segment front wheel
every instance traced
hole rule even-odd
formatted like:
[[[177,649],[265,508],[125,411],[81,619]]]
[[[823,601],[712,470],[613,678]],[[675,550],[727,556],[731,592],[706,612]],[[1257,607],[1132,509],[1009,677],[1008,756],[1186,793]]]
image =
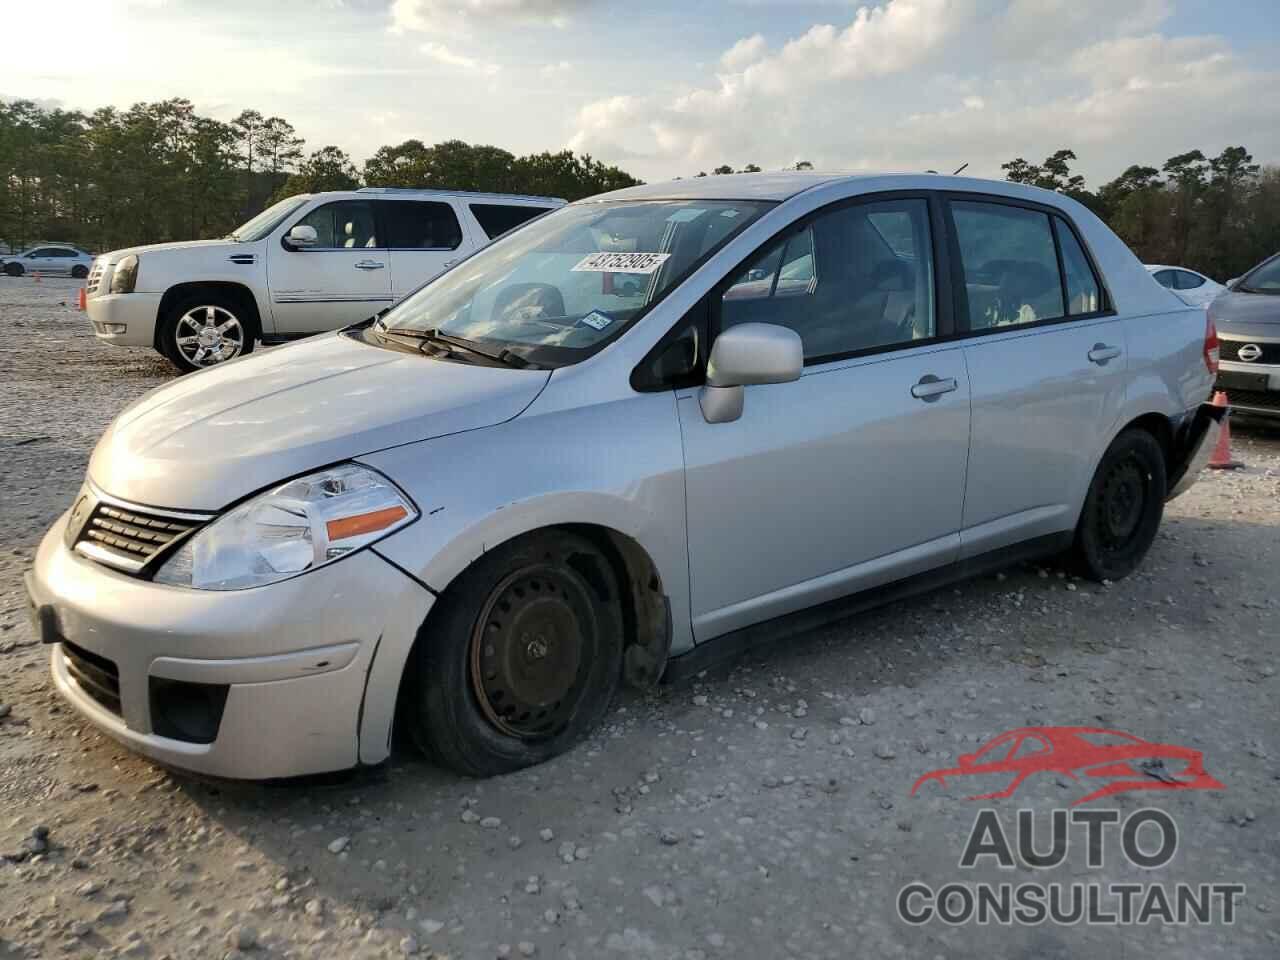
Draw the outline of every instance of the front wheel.
[[[4,265],[4,272],[11,277],[21,277],[25,272],[24,266],[16,262],[9,262]]]
[[[620,683],[623,641],[618,585],[609,561],[591,542],[573,534],[551,531],[523,536],[484,555],[445,592],[419,639],[416,654],[416,682],[411,686],[410,719],[414,740],[430,758],[464,775],[484,777],[505,773],[545,761],[570,748],[600,722]]]
[[[1074,564],[1082,575],[1094,580],[1116,580],[1128,575],[1140,564],[1154,540],[1162,517],[1167,481],[1163,451],[1154,437],[1144,430],[1130,429],[1120,434],[1107,450],[1096,471],[1088,492],[1078,525],[1072,552]]]
[[[185,373],[207,368],[251,352],[254,346],[254,330],[241,303],[220,294],[198,294],[181,299],[168,310],[161,323],[158,347],[179,371]]]

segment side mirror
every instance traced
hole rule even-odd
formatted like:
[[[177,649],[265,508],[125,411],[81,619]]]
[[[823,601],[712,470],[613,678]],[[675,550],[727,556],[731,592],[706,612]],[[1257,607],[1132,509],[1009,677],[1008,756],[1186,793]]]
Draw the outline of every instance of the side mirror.
[[[706,385],[700,390],[699,401],[704,417],[708,423],[731,422],[741,417],[744,404],[744,387],[748,385],[787,382],[799,379],[803,368],[803,347],[801,339],[795,331],[773,324],[752,322],[740,324],[722,332],[713,344],[708,362]]]
[[[292,227],[285,238],[290,247],[300,248],[311,247],[318,245],[318,236],[314,227],[304,224],[299,224]]]

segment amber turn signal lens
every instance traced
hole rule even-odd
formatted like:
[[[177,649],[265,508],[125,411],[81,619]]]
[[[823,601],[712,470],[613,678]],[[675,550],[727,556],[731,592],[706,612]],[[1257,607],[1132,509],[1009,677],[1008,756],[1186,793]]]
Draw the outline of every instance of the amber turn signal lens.
[[[401,506],[394,506],[362,514],[333,520],[326,522],[326,532],[331,543],[343,539],[375,532],[392,525],[407,516],[407,510]]]

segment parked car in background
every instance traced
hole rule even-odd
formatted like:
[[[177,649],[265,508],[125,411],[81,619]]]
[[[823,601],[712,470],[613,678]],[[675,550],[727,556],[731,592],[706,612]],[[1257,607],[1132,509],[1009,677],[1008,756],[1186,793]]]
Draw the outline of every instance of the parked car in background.
[[[1161,265],[1145,265],[1147,269],[1161,285],[1171,290],[1184,301],[1193,305],[1204,306],[1226,291],[1227,287],[1198,272],[1186,268]]]
[[[209,367],[251,352],[256,342],[277,343],[338,329],[377,313],[503,233],[565,203],[557,198],[382,188],[294,196],[273,205],[223,239],[159,244],[113,251],[95,260],[87,283],[87,310],[96,335],[106,343],[154,347],[183,372]]]
[[[372,320],[155,389],[119,415],[94,449],[83,489],[41,543],[27,582],[34,622],[49,650],[55,686],[90,723],[161,763],[228,777],[269,778],[377,763],[388,757],[397,708],[429,757],[471,776],[495,775],[545,760],[571,747],[601,720],[619,686],[687,675],[771,632],[755,626],[814,608],[832,617],[1025,559],[1064,553],[1084,576],[1114,580],[1136,569],[1156,537],[1165,501],[1190,486],[1216,438],[1224,409],[1205,405],[1216,372],[1217,342],[1206,316],[1154,285],[1130,250],[1088,209],[1063,195],[1012,183],[930,175],[836,176],[793,172],[701,178],[632,188],[562,207],[501,239]],[[288,237],[288,219],[265,233]]]
[[[1221,339],[1221,367],[1216,386],[1226,392],[1233,410],[1252,415],[1280,417],[1280,253],[1256,266],[1242,277],[1229,281],[1227,293],[1212,302],[1209,309],[1210,318],[1218,327]]]
[[[14,277],[37,273],[44,275],[67,275],[77,278],[88,277],[93,260],[93,255],[77,247],[67,244],[46,243],[34,246],[18,253],[0,255],[0,271],[9,276]]]

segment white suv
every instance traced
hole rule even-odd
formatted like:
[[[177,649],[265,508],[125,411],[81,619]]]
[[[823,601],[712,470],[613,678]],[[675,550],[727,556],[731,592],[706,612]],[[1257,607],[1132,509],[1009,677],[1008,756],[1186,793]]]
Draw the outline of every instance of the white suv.
[[[87,309],[97,337],[113,344],[154,347],[183,372],[204,368],[250,352],[256,342],[277,343],[347,326],[381,311],[499,235],[566,202],[556,198],[385,188],[293,196],[272,206],[223,239],[159,244],[123,249],[99,256],[87,277]]]

